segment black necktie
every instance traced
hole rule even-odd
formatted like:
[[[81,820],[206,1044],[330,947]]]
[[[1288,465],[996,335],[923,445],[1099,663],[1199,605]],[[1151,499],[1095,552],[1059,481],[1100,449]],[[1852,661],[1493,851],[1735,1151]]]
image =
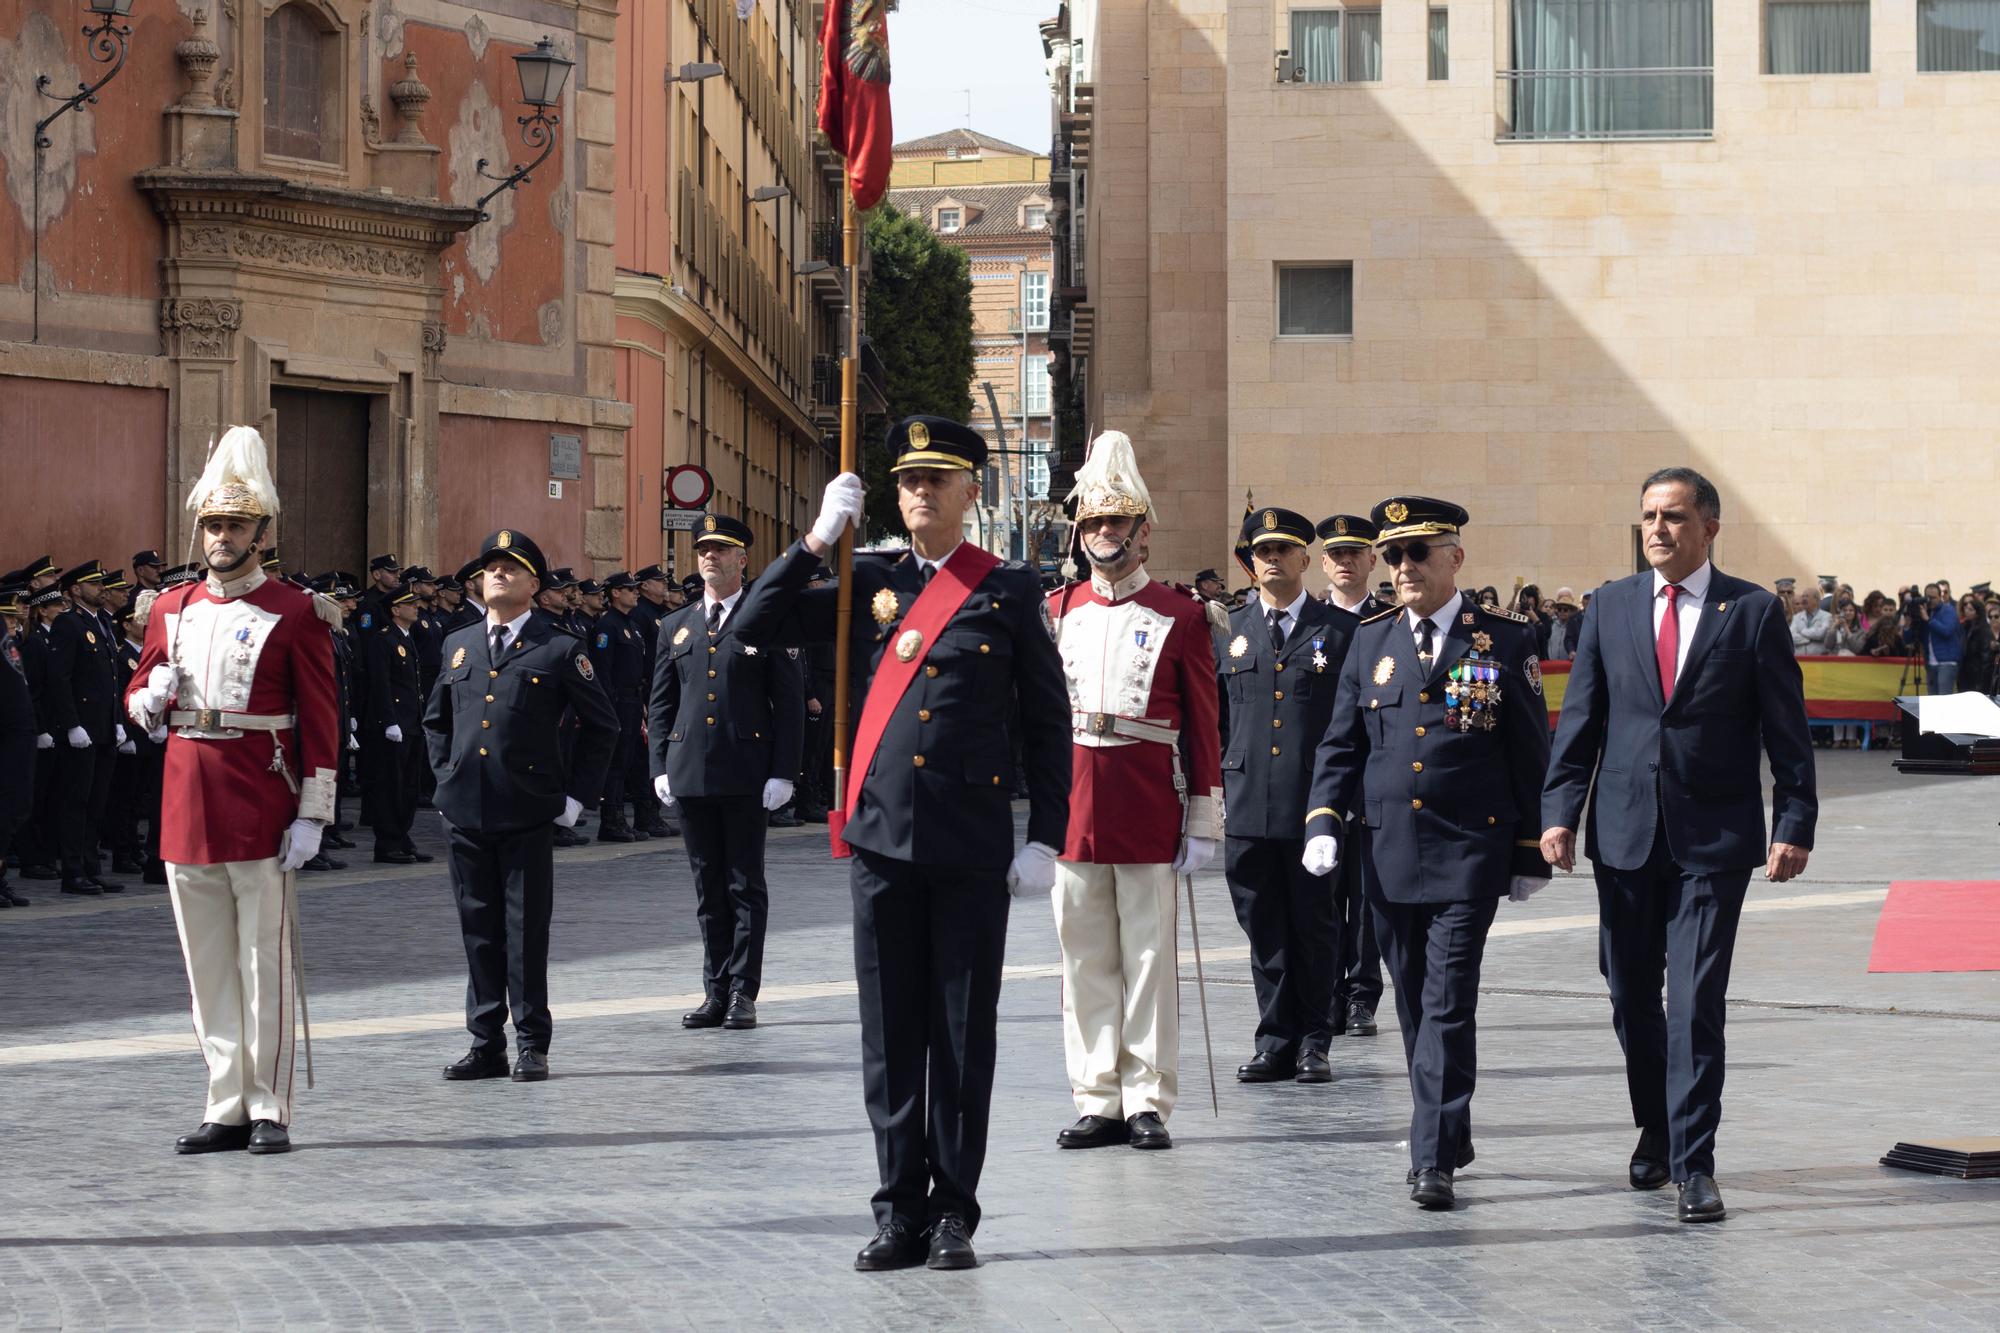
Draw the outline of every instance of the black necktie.
[[[927,588],[935,572],[935,566],[928,563],[920,563],[920,586]]]
[[[1284,613],[1281,609],[1273,608],[1267,611],[1267,617],[1271,647],[1275,650],[1282,649],[1285,639],[1283,624]]]
[[[1434,627],[1432,621],[1427,618],[1419,622],[1419,630],[1418,657],[1421,665],[1427,670],[1434,653],[1433,639]]]
[[[497,664],[503,654],[507,639],[507,625],[494,626],[492,633],[492,660]]]
[[[718,601],[711,604],[709,611],[707,623],[707,631],[712,636],[718,633],[721,626],[724,609],[723,603]]]

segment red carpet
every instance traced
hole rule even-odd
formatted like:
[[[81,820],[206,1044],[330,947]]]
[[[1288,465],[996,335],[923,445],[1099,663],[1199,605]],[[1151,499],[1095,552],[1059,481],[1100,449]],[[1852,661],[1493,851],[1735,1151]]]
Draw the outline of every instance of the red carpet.
[[[2000,971],[2000,882],[1893,882],[1879,919],[1869,966],[1869,972],[1949,972]]]

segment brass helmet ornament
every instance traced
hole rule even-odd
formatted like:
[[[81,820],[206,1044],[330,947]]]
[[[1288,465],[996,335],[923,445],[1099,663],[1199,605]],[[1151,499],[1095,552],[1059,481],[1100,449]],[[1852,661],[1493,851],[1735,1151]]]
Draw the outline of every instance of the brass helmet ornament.
[[[265,536],[281,505],[269,465],[266,443],[254,427],[236,426],[229,428],[211,450],[206,466],[189,494],[187,506],[194,514],[197,529],[212,517],[253,520],[258,524],[249,550],[223,573],[239,568]]]

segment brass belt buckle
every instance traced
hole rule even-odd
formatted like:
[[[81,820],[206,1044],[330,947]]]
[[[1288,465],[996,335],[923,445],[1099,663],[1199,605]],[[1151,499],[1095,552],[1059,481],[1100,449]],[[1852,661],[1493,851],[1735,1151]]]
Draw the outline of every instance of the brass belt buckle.
[[[1094,713],[1090,716],[1089,731],[1091,735],[1101,737],[1111,733],[1115,719],[1112,715],[1101,713]]]
[[[199,729],[206,730],[215,729],[217,715],[216,710],[205,708],[197,711],[197,725]]]

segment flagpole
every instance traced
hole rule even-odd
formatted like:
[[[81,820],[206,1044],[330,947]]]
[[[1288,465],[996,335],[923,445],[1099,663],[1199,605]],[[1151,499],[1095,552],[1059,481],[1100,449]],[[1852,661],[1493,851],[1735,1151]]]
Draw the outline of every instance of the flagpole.
[[[857,308],[859,231],[851,180],[843,169],[843,236],[845,347],[841,365],[840,472],[858,473],[858,398],[859,312]],[[840,538],[835,565],[838,576],[836,599],[835,682],[833,706],[833,800],[835,811],[844,811],[847,805],[846,780],[850,749],[849,704],[850,648],[852,636],[852,579],[854,527],[850,526]]]

